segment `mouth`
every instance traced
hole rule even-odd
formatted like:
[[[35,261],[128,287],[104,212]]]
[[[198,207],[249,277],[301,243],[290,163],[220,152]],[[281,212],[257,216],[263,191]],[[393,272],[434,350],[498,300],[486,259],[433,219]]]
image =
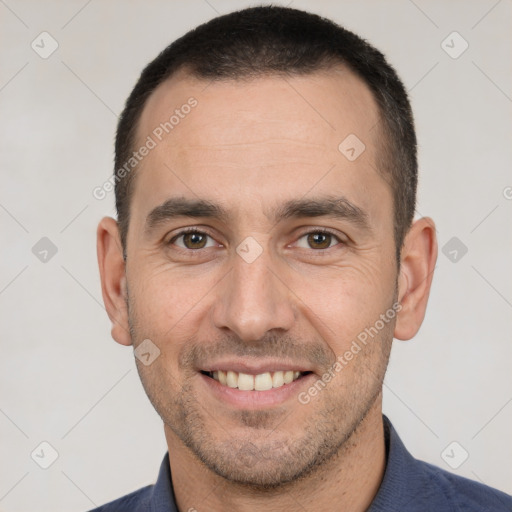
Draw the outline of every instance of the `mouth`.
[[[201,371],[200,373],[216,381],[222,386],[228,388],[237,389],[243,391],[267,391],[273,389],[281,388],[313,373],[309,371],[287,370],[270,371],[257,374],[251,374],[229,370],[216,370],[214,371]]]

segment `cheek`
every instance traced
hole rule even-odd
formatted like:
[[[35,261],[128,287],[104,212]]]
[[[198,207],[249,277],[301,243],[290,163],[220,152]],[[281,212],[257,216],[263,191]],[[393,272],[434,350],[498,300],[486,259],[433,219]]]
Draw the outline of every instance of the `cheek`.
[[[135,324],[138,337],[154,339],[165,350],[169,350],[169,341],[173,340],[172,349],[179,350],[174,340],[186,340],[194,335],[197,325],[197,319],[208,298],[208,291],[214,287],[216,281],[205,277],[191,279],[182,271],[163,266],[139,274],[135,283],[130,282],[130,313]]]
[[[295,275],[294,282],[290,283],[290,287],[301,300],[298,304],[302,314],[315,328],[336,354],[342,353],[363,329],[374,324],[377,319],[391,307],[393,301],[394,289],[393,272],[379,265],[367,262],[356,266],[339,266],[335,268],[325,268],[313,273],[301,276]]]

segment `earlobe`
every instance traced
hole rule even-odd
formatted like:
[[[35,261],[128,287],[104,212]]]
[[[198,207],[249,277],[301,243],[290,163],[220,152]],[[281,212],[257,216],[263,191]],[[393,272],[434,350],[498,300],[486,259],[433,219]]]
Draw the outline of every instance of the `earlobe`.
[[[125,264],[117,223],[114,218],[106,217],[100,221],[97,231],[97,252],[103,299],[107,313],[112,323],[111,333],[114,340],[123,345],[132,345],[129,327],[127,305],[127,294]]]
[[[426,217],[416,221],[410,229],[405,239],[401,254],[401,261],[399,277],[399,288],[398,297],[402,307],[398,315],[394,333],[394,337],[401,340],[411,339],[418,331],[423,321],[425,314],[437,257],[437,245],[435,225],[432,219]]]

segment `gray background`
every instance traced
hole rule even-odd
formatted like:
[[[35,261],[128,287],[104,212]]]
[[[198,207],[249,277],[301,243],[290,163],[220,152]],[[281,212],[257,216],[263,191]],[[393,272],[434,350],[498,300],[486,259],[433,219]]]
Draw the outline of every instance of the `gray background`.
[[[131,349],[117,345],[110,337],[110,325],[102,304],[95,250],[95,228],[102,215],[113,215],[113,193],[100,202],[92,197],[93,188],[102,184],[112,173],[113,139],[117,117],[143,66],[176,37],[214,16],[250,4],[244,1],[196,0],[185,2],[161,1],[30,1],[0,0],[0,138],[1,172],[0,207],[2,264],[0,270],[1,359],[0,380],[0,511],[81,511],[153,482],[166,447],[161,422],[147,400],[138,379]],[[326,15],[370,40],[387,55],[409,88],[417,122],[421,176],[417,215],[431,215],[437,222],[440,252],[425,323],[417,337],[409,342],[396,341],[386,382],[384,407],[412,454],[444,468],[512,493],[512,385],[510,332],[512,327],[511,167],[511,2],[506,0],[450,1],[294,1],[290,5]],[[31,48],[32,41],[39,52],[50,51],[52,42],[43,30],[59,43],[56,51],[46,59]],[[46,470],[39,466],[52,463],[52,450],[45,441],[60,455]],[[51,252],[46,236],[58,250]]]

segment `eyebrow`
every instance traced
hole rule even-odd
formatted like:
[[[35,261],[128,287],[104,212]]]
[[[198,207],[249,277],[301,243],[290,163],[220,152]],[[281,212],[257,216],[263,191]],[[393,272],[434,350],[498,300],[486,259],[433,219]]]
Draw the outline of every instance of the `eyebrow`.
[[[282,220],[290,218],[321,217],[320,216],[332,217],[338,219],[345,220],[366,231],[371,231],[371,226],[369,220],[369,215],[361,208],[344,197],[333,197],[332,196],[317,198],[291,200],[286,202],[275,210],[270,217],[277,223]]]
[[[276,224],[284,219],[318,217],[322,216],[345,220],[366,231],[372,231],[367,212],[344,197],[321,196],[317,198],[305,199],[305,198],[289,200],[275,208],[264,212],[267,218]],[[222,206],[208,200],[180,198],[170,198],[160,205],[151,210],[146,219],[144,232],[149,233],[162,224],[170,220],[181,217],[200,218],[211,218],[227,223],[230,217],[229,212]]]
[[[160,205],[154,208],[148,215],[146,219],[146,224],[145,231],[148,233],[155,229],[159,225],[175,218],[183,217],[200,218],[213,218],[224,221],[228,220],[228,213],[224,208],[207,200],[200,200],[181,198],[170,198]]]

